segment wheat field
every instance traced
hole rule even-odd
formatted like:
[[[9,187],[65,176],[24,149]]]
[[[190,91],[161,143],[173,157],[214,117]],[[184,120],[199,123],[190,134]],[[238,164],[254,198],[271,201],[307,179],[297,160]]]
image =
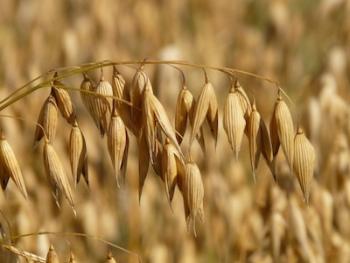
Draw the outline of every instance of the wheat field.
[[[33,0],[23,1],[0,0],[0,135],[0,262],[153,262],[157,263],[170,262],[350,262],[350,89],[349,81],[350,45],[350,0],[296,1],[234,1],[224,0],[114,1],[110,0],[74,1]]]

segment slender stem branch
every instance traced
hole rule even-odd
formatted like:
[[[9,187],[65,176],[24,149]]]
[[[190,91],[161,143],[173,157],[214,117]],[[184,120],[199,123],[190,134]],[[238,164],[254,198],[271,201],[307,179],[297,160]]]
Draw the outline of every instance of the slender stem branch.
[[[137,64],[141,66],[148,64],[157,65],[157,64],[185,66],[201,69],[209,69],[219,71],[231,75],[236,74],[240,74],[252,77],[275,84],[278,87],[278,81],[256,74],[237,69],[226,67],[220,67],[210,66],[199,64],[190,63],[185,61],[167,60],[153,60],[131,61],[126,61],[116,62],[105,60],[105,61],[89,63],[84,64],[77,66],[57,68],[57,69],[49,71],[31,81],[27,83],[11,94],[2,100],[0,102],[0,111],[2,110],[16,101],[28,95],[36,90],[49,85],[53,82],[52,81],[65,79],[74,75],[87,72],[93,70],[97,69],[101,69],[104,67],[122,65],[135,65]],[[59,72],[58,76],[55,75],[51,80],[42,82],[32,88],[31,86],[34,82],[52,73],[53,72]],[[16,94],[21,93],[18,95]]]
[[[43,232],[38,232],[23,234],[15,236],[12,237],[12,241],[14,241],[23,238],[35,236],[44,235],[66,236],[81,237],[87,238],[89,239],[98,241],[116,249],[117,249],[127,254],[137,257],[139,262],[143,262],[140,256],[136,253],[129,250],[111,242],[104,239],[96,236],[83,233],[75,232],[61,232],[45,231],[41,231]]]

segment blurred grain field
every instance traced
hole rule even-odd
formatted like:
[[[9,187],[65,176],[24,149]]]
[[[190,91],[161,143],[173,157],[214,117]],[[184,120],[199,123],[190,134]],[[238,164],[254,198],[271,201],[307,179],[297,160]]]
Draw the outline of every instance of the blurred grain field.
[[[230,148],[222,123],[222,113],[229,86],[228,78],[224,74],[207,70],[209,80],[215,88],[219,110],[219,135],[216,149],[210,138],[207,151],[203,153],[196,141],[193,157],[200,169],[204,187],[204,222],[197,224],[197,236],[187,229],[182,197],[177,189],[170,209],[163,184],[151,169],[145,183],[140,204],[138,195],[138,151],[136,137],[130,137],[129,157],[125,184],[118,188],[108,153],[106,138],[101,138],[100,134],[77,92],[70,92],[87,145],[90,186],[80,182],[74,190],[76,217],[66,201],[58,209],[47,179],[42,161],[42,145],[33,148],[35,125],[41,107],[49,93],[49,89],[38,90],[3,110],[1,114],[15,115],[28,121],[1,118],[1,126],[19,161],[28,193],[28,200],[23,199],[12,180],[0,195],[0,223],[1,243],[45,258],[51,243],[55,248],[61,262],[69,262],[69,256],[72,251],[78,262],[105,262],[109,251],[118,262],[138,262],[138,254],[146,262],[350,262],[350,105],[349,65],[350,53],[350,0],[271,0],[252,1],[208,0],[147,0],[143,1],[97,0],[88,1],[18,0],[0,0],[0,100],[30,80],[51,69],[105,60],[124,61],[149,59],[180,60],[201,64],[234,68],[261,75],[277,81],[293,101],[286,100],[296,126],[302,127],[316,151],[316,164],[309,205],[305,204],[298,182],[289,170],[287,162],[281,151],[277,157],[277,182],[273,180],[267,165],[261,159],[254,182],[250,166],[248,139],[244,138],[238,162]],[[178,71],[166,65],[145,65],[145,71],[151,80],[154,92],[164,106],[173,124],[176,100],[181,86],[181,77]],[[270,122],[277,94],[274,84],[244,75],[236,74],[250,101],[255,101],[264,122]],[[59,116],[59,126],[54,144],[69,178],[71,177],[68,149],[70,126]],[[197,99],[204,84],[203,71],[183,66],[187,86]],[[0,262],[27,262],[25,258],[1,246]],[[132,252],[123,251],[91,238],[71,236],[72,232],[83,233],[109,241]],[[127,83],[131,83],[136,67],[119,66],[120,71]],[[77,75],[65,80],[69,86],[79,88],[83,76]],[[112,69],[107,67],[104,72],[105,80],[112,81]],[[46,234],[17,238],[20,234],[53,232],[57,234]],[[90,72],[91,78],[98,82],[100,70]]]

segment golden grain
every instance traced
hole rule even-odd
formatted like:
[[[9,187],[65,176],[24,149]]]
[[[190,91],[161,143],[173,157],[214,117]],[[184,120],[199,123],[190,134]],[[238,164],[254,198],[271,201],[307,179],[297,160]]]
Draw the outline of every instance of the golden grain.
[[[293,165],[294,171],[298,179],[301,188],[304,195],[305,200],[308,204],[309,201],[311,183],[313,176],[315,164],[315,151],[313,147],[306,137],[302,129],[299,128],[295,137],[294,142],[294,161]]]
[[[37,123],[39,124],[36,128],[34,138],[34,144],[38,142],[45,136],[46,136],[49,141],[52,143],[56,135],[56,132],[58,120],[58,110],[57,105],[55,99],[51,94],[46,100],[43,105],[41,109]]]
[[[69,94],[63,87],[62,89],[63,84],[56,80],[53,82],[52,93],[57,103],[58,108],[60,111],[62,115],[67,121],[67,122],[72,124],[74,122],[75,118],[75,113],[71,99]]]
[[[203,87],[200,95],[195,105],[194,110],[192,124],[192,129],[190,139],[190,145],[192,144],[194,139],[198,134],[206,118],[210,127],[210,129],[216,143],[217,142],[218,126],[218,108],[217,101],[214,89],[211,83],[207,82]]]
[[[192,226],[194,234],[196,235],[196,218],[198,217],[200,221],[204,221],[204,211],[203,207],[204,195],[204,188],[200,171],[198,167],[195,163],[190,161],[190,162],[186,163],[185,176],[186,176],[184,188],[185,192],[184,193],[184,198],[186,201],[188,206],[188,210],[189,214],[186,220],[189,228]]]
[[[46,173],[50,183],[55,191],[54,195],[57,201],[59,198],[58,194],[62,193],[65,197],[69,203],[73,210],[74,210],[73,194],[67,177],[65,173],[64,168],[56,152],[51,144],[47,141],[45,141],[43,152],[43,159]],[[59,192],[56,191],[59,190]]]
[[[17,187],[25,198],[28,196],[23,177],[22,172],[19,165],[14,152],[12,148],[6,139],[3,133],[1,133],[0,144],[0,162],[1,180],[3,189],[5,189],[7,185],[8,181],[10,177],[16,185]]]
[[[119,187],[119,175],[121,171],[122,178],[125,179],[126,168],[128,151],[129,144],[129,140],[127,132],[124,124],[120,116],[118,116],[116,110],[113,110],[112,116],[107,134],[107,142],[109,154],[112,161],[113,168],[114,170],[114,174],[116,178],[118,187]]]
[[[277,129],[277,133],[279,142],[280,142],[285,155],[291,169],[291,171],[293,166],[294,144],[294,134],[295,134],[292,116],[286,104],[282,99],[280,94],[275,105],[274,116],[275,124],[273,124],[273,129],[276,129]],[[278,149],[277,145],[276,138],[271,140],[274,141],[273,145],[274,149]],[[274,135],[272,136],[276,136],[276,131],[274,130]]]
[[[255,103],[254,103],[252,107],[252,109],[251,113],[249,117],[248,126],[248,132],[249,148],[251,164],[251,169],[252,167],[254,181],[256,180],[255,177],[255,170],[257,169],[261,152],[262,137],[260,136],[262,135],[261,130],[261,117],[258,111],[257,111]]]
[[[223,126],[232,149],[234,152],[235,158],[238,159],[238,155],[240,150],[244,132],[246,126],[246,122],[244,118],[244,113],[241,106],[240,98],[237,91],[231,88],[224,106],[223,121]]]
[[[47,254],[46,259],[46,263],[58,263],[60,262],[57,254],[53,246],[54,245],[51,245]]]
[[[181,90],[178,96],[176,107],[175,118],[175,128],[177,132],[176,137],[178,141],[180,145],[182,141],[185,134],[186,129],[188,120],[190,120],[190,116],[193,114],[194,106],[194,99],[192,93],[184,86]]]
[[[70,135],[69,146],[69,152],[71,168],[74,180],[75,187],[78,182],[79,184],[81,173],[84,177],[87,184],[89,183],[88,179],[87,158],[87,153],[86,142],[83,134],[77,122],[75,121],[72,127]]]

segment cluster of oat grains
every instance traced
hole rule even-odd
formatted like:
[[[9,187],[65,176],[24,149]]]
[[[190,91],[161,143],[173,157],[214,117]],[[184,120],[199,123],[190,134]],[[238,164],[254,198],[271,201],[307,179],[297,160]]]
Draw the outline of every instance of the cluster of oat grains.
[[[209,80],[205,71],[205,82],[197,99],[186,86],[184,75],[181,89],[177,98],[174,127],[163,105],[154,93],[151,81],[144,70],[144,65],[139,66],[130,84],[125,80],[114,63],[109,63],[113,68],[111,83],[105,78],[102,68],[107,65],[96,64],[94,68],[101,68],[100,80],[96,84],[88,74],[88,70],[81,70],[83,78],[79,89],[82,101],[92,118],[102,137],[106,136],[108,149],[118,187],[120,186],[120,177],[125,180],[127,171],[128,153],[131,133],[136,139],[139,155],[139,199],[151,166],[164,184],[168,201],[170,205],[177,186],[183,198],[186,220],[196,233],[195,222],[198,217],[202,221],[204,217],[203,205],[204,190],[201,172],[191,153],[192,145],[196,140],[205,152],[205,120],[216,145],[219,131],[219,108],[214,86]],[[269,126],[258,111],[255,101],[252,103],[237,79],[232,80],[232,72],[221,70],[230,76],[231,81],[228,94],[223,109],[223,127],[225,131],[235,159],[239,158],[244,136],[248,138],[250,162],[254,180],[261,153],[275,180],[278,176],[275,169],[277,153],[281,147],[292,172],[297,177],[306,201],[308,203],[315,162],[314,149],[300,128],[295,131],[292,117],[287,105],[283,99],[281,89],[278,87],[278,95]],[[65,85],[62,81],[65,77],[58,72],[54,74],[50,82],[51,92],[42,106],[37,123],[34,139],[35,144],[44,141],[43,152],[44,167],[58,206],[60,202],[60,196],[64,196],[74,211],[73,190],[71,180],[75,187],[82,175],[88,186],[88,157],[86,141],[78,123],[78,115]],[[12,178],[24,196],[27,196],[23,178],[13,152],[3,136],[1,142],[1,167],[4,172],[1,180],[3,189],[5,189],[9,178]],[[60,159],[53,145],[59,122],[59,112],[71,127],[69,142],[69,158],[71,166],[72,180],[68,177]],[[182,142],[188,126],[188,122],[191,127],[190,137],[187,145]]]

